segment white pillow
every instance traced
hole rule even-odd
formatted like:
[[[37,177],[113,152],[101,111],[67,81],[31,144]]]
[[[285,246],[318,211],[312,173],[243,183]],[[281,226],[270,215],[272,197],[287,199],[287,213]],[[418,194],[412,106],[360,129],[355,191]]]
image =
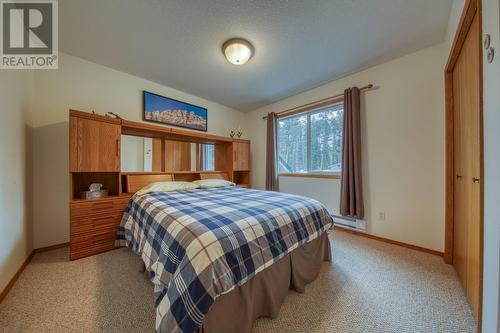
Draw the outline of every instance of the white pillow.
[[[204,179],[206,180],[201,180],[193,181],[193,183],[200,187],[198,188],[206,189],[213,188],[226,187],[235,186],[236,184],[232,182],[226,180],[220,179]]]
[[[183,182],[179,181],[175,182],[169,181],[171,182],[156,182],[148,185],[144,187],[135,194],[142,195],[153,192],[167,192],[178,191],[198,189],[196,188],[200,187],[196,184],[189,182]]]

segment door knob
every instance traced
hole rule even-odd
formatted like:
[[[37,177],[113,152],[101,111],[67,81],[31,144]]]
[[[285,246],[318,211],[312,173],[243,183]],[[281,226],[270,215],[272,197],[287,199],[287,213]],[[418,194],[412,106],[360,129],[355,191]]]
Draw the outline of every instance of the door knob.
[[[472,179],[474,183],[479,183],[480,179],[475,177],[472,178]]]

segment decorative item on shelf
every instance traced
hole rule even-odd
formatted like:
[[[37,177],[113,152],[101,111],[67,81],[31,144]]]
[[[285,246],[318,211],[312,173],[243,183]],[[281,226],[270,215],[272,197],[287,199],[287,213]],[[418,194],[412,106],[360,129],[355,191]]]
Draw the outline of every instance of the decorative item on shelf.
[[[108,114],[116,118],[121,120],[122,118],[118,115],[113,112],[109,112],[106,114]]]
[[[102,189],[101,189],[103,185],[99,183],[94,183],[90,185],[89,190],[90,191],[81,191],[80,194],[80,198],[83,199],[89,200],[103,198],[103,197],[107,197],[109,193],[108,190]]]
[[[238,137],[240,139],[243,133],[242,132],[241,126],[239,126],[236,134]]]
[[[145,91],[143,93],[143,120],[153,122],[207,132],[207,116],[208,110],[205,108],[152,93]]]
[[[230,132],[230,134],[229,134],[231,138],[235,138],[234,137],[236,133],[234,129],[231,129]]]

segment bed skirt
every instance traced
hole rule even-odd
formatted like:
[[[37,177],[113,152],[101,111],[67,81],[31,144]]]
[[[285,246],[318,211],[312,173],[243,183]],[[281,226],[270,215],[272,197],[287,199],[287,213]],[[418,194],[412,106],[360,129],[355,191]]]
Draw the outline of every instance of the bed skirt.
[[[327,233],[295,250],[282,259],[258,274],[245,284],[217,298],[204,320],[203,326],[196,333],[251,333],[253,322],[260,317],[266,317],[277,318],[280,308],[290,289],[303,294],[306,285],[316,279],[324,261],[331,261],[330,243]]]

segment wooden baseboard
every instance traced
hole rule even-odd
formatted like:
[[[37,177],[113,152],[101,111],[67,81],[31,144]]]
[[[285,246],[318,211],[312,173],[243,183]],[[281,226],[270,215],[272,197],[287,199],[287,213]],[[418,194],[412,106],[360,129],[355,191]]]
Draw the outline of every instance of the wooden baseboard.
[[[425,248],[418,246],[397,241],[365,233],[345,228],[335,225],[334,231],[336,230],[356,235],[364,237],[383,242],[403,247],[422,252],[438,256],[443,257],[443,252],[438,251]]]
[[[12,278],[7,284],[3,291],[0,294],[0,304],[12,288],[24,270],[31,260],[34,254],[34,251],[32,251],[17,271]]]
[[[26,267],[30,262],[35,254],[48,251],[57,249],[69,246],[69,243],[65,243],[61,244],[58,244],[46,247],[36,249],[32,250],[32,251],[5,287],[0,294],[0,304],[12,288]]]
[[[45,252],[53,250],[62,248],[67,247],[69,246],[69,242],[67,243],[58,244],[46,247],[34,249],[33,252],[34,254],[38,253]]]

